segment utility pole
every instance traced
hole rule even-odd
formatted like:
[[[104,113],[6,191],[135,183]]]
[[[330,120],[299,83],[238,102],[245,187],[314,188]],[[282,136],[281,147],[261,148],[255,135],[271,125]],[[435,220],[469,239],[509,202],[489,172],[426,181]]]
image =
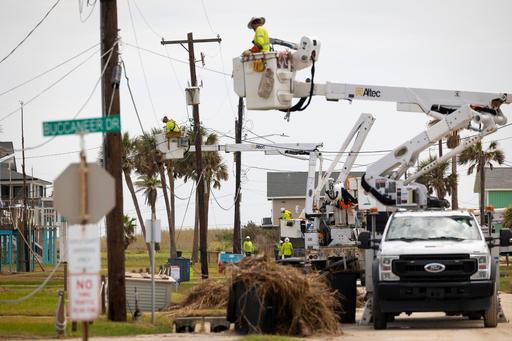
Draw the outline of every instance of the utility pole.
[[[200,125],[199,108],[199,104],[193,104],[193,113],[196,155],[196,173],[198,178],[197,191],[199,210],[200,240],[201,270],[202,278],[204,279],[208,278],[207,240],[207,233],[208,227],[206,226],[205,195],[203,172],[202,151],[201,149],[202,141]],[[172,44],[179,44],[187,50],[189,55],[189,62],[191,81],[191,87],[197,87],[196,67],[195,63],[196,63],[194,52],[194,43],[202,43],[215,42],[220,43],[221,41],[220,37],[208,39],[193,39],[193,33],[191,32],[187,34],[187,40],[161,41],[161,45]],[[182,44],[187,44],[189,48],[187,48]]]
[[[106,170],[115,178],[115,194],[116,204],[113,210],[108,214],[106,219],[108,276],[109,289],[108,294],[108,318],[113,321],[126,321],[125,265],[123,215],[123,195],[121,163],[121,133],[108,133],[104,139],[104,163]],[[120,115],[120,103],[118,87],[113,85],[112,78],[118,64],[118,45],[117,0],[100,0],[101,54],[102,52],[101,69],[105,71],[102,77],[102,108],[103,116],[114,115]]]
[[[23,234],[25,241],[30,241],[29,234],[28,232],[29,228],[27,222],[27,194],[28,196],[27,189],[26,178],[25,155],[24,130],[24,110],[23,106],[24,102],[20,101],[21,123],[22,145],[22,162],[23,184],[23,198],[22,231],[17,231],[22,234]],[[24,263],[24,267],[26,272],[30,272],[30,249],[29,251],[30,244],[26,245],[22,242],[17,244],[19,245],[21,244],[22,259]]]
[[[234,222],[233,245],[233,253],[237,254],[241,253],[241,232],[240,213],[241,191],[241,152],[234,152],[235,164],[235,172],[236,176],[235,191],[235,201]],[[243,114],[244,106],[243,98],[240,96],[238,106],[238,117],[235,123],[235,143],[242,143],[242,138]]]

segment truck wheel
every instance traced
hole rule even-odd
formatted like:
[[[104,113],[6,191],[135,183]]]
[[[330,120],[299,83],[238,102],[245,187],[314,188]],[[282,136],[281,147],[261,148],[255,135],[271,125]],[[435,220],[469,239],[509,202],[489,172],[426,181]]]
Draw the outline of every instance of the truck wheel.
[[[382,313],[380,310],[379,303],[377,297],[374,292],[373,299],[373,325],[375,330],[381,330],[386,329],[387,325],[387,318],[386,313]]]
[[[489,307],[484,313],[484,326],[487,328],[495,328],[497,325],[497,292],[496,287],[491,298],[491,302]]]

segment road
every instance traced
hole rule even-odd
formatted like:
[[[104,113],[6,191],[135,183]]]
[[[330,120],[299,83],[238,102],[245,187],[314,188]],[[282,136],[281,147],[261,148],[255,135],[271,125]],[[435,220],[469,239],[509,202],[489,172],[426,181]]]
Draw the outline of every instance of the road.
[[[422,313],[409,316],[401,315],[392,323],[388,323],[388,329],[376,331],[370,326],[342,325],[343,334],[335,337],[320,337],[306,338],[311,341],[327,341],[331,340],[356,341],[375,339],[382,341],[410,341],[423,340],[434,341],[438,340],[447,341],[472,341],[483,340],[496,341],[503,340],[512,341],[512,323],[500,323],[497,328],[483,328],[483,320],[473,321],[460,317],[447,317],[439,313]],[[163,334],[158,335],[143,335],[130,338],[135,341],[152,341],[156,340],[173,341],[183,341],[187,340],[200,341],[226,341],[237,340],[239,336],[231,334]],[[512,294],[500,294],[504,310],[508,318],[512,319]],[[94,340],[101,341],[121,340],[126,338],[111,338],[94,338]],[[359,317],[362,311],[358,311]]]

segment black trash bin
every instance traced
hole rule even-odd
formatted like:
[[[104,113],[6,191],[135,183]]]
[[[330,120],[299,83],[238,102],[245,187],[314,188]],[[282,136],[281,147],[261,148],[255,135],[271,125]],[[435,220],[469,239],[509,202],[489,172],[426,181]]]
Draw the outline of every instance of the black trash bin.
[[[235,325],[235,331],[240,334],[252,334],[257,333],[270,334],[274,334],[276,330],[275,312],[273,303],[270,297],[262,304],[256,294],[256,288],[252,287],[247,290],[243,282],[236,282],[230,288],[228,305],[227,310],[227,320]]]
[[[339,296],[340,302],[342,307],[342,311],[340,313],[340,319],[342,323],[355,323],[356,308],[357,294],[357,289],[356,282],[359,274],[355,272],[334,272],[329,274],[330,285],[333,290],[337,290],[340,295]]]

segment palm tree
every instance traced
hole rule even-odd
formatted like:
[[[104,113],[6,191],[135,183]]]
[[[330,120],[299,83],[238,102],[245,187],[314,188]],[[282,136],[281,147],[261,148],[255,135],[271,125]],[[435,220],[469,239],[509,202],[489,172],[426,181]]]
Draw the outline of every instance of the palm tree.
[[[137,188],[137,192],[143,192],[144,198],[145,196],[146,203],[151,209],[151,218],[153,221],[156,220],[156,202],[158,194],[158,188],[163,187],[160,181],[154,173],[153,175],[141,175],[138,179],[135,184]],[[155,248],[157,251],[160,247],[155,244]]]
[[[144,134],[140,139],[138,148],[140,157],[137,166],[138,173],[148,176],[154,176],[158,175],[160,178],[161,186],[165,203],[169,228],[170,246],[170,257],[176,257],[175,231],[173,222],[174,210],[171,209],[167,187],[165,172],[165,167],[162,160],[162,155],[158,150],[156,144],[156,136],[162,133],[160,129],[154,129],[149,133]]]
[[[135,234],[136,220],[135,218],[132,218],[126,215],[123,216],[124,234],[124,245],[125,251],[131,243],[136,240]]]
[[[481,142],[478,142],[462,152],[459,157],[459,165],[469,165],[467,173],[468,175],[472,174],[476,167],[477,170],[477,176],[479,175],[480,186],[479,191],[480,196],[479,198],[480,218],[481,224],[485,223],[484,207],[485,205],[485,167],[488,166],[492,170],[494,161],[500,165],[504,163],[505,159],[503,151],[498,148],[498,144],[496,141],[492,141],[487,149],[483,150]]]
[[[132,198],[139,223],[141,227],[142,233],[145,239],[146,233],[145,226],[136,194],[131,176],[132,173],[135,168],[137,148],[137,140],[130,138],[128,132],[125,132],[122,137],[122,168],[126,183]],[[150,247],[148,243],[145,243],[149,253]]]
[[[228,179],[227,166],[222,162],[222,158],[218,152],[203,152],[203,173],[205,188],[205,200],[206,226],[208,226],[208,220],[209,200],[212,188],[216,189],[220,189],[221,185],[221,181]],[[186,183],[190,178],[197,184],[198,178],[196,173],[195,152],[190,152],[185,158],[175,162],[174,167],[175,173],[182,178]],[[196,205],[194,232],[192,256],[192,261],[197,263],[198,259],[199,232],[198,205]],[[218,137],[215,133],[207,134],[205,129],[201,127],[200,134],[204,137],[206,136],[205,144],[210,145],[218,144]],[[188,138],[191,143],[195,140],[194,129],[188,129]],[[196,191],[196,203],[198,202]]]
[[[443,200],[446,196],[446,194],[450,194],[453,187],[453,184],[456,180],[456,175],[451,174],[447,175],[448,170],[450,166],[449,162],[443,162],[431,171],[418,178],[417,182],[422,184],[426,186],[430,195],[435,189],[438,199]],[[417,171],[419,171],[429,164],[436,160],[438,158],[435,156],[430,156],[427,159],[420,161],[417,167]]]

